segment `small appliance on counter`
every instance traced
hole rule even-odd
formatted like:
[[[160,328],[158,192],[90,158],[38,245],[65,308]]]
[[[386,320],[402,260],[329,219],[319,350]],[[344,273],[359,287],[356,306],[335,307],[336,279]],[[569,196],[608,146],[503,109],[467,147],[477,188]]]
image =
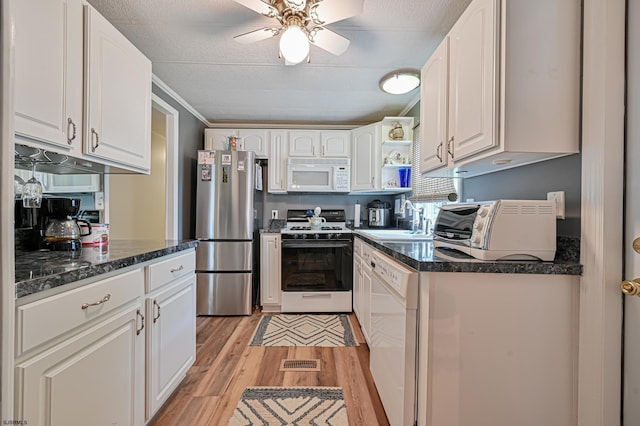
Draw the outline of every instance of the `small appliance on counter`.
[[[368,218],[368,226],[371,228],[386,228],[390,226],[391,222],[391,206],[390,202],[378,200],[373,200],[367,204]]]
[[[18,248],[26,250],[35,250],[42,249],[68,251],[78,250],[82,247],[81,238],[91,234],[91,225],[86,221],[75,217],[79,212],[81,199],[75,198],[43,197],[40,209],[32,208],[25,208],[18,199],[15,204],[15,220],[16,242]],[[85,224],[87,228],[84,232],[80,229],[80,223]]]
[[[435,221],[433,243],[435,248],[455,249],[481,260],[533,260],[554,261],[556,247],[556,221],[555,202],[546,200],[497,200],[483,202],[451,204],[442,206]]]

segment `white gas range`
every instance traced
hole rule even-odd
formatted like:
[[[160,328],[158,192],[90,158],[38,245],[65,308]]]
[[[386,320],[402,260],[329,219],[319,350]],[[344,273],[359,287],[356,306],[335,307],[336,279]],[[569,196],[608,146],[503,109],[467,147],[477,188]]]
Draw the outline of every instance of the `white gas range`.
[[[287,215],[287,227],[281,230],[281,266],[282,312],[352,312],[352,292],[353,238],[351,230],[345,227],[345,210],[325,210],[319,215],[327,220],[319,229],[311,229],[308,218],[314,214],[308,210],[288,210]]]

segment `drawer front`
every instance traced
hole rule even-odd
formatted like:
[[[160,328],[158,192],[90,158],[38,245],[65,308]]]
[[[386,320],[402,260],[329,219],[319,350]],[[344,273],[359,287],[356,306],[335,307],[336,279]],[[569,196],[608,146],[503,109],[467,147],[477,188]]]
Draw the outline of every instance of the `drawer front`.
[[[194,250],[190,250],[186,253],[181,252],[180,254],[164,258],[161,260],[148,266],[147,267],[148,278],[146,284],[146,292],[150,292],[161,287],[178,278],[191,274],[195,271],[195,254]]]
[[[142,296],[144,277],[143,268],[121,274],[31,303],[18,307],[16,315],[17,339],[16,351],[19,355],[39,345],[55,338],[94,319],[113,311],[122,306]]]
[[[344,292],[282,292],[281,299],[281,312],[286,313],[309,312],[352,312],[352,291],[346,291]]]

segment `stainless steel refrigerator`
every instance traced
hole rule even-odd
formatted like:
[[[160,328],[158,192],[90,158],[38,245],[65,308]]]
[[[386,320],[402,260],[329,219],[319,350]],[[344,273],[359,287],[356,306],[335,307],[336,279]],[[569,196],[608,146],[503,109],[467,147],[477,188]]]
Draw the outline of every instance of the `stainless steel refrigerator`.
[[[206,151],[198,151],[196,207],[196,237],[200,242],[196,251],[197,297],[197,315],[250,315],[252,308],[252,272],[253,258],[252,245],[254,222],[255,153],[246,151]]]

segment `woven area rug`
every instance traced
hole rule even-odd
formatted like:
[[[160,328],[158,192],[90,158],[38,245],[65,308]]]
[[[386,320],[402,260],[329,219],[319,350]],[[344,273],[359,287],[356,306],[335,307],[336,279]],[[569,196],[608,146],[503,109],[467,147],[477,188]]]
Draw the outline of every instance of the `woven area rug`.
[[[356,341],[347,315],[342,314],[332,315],[313,315],[305,314],[299,315],[282,314],[278,315],[265,315],[258,325],[250,345],[255,346],[321,346],[328,347],[351,346],[359,346]]]
[[[266,387],[251,387],[245,389],[231,419],[230,418],[228,426],[251,425],[319,425],[348,426],[347,413],[342,387],[294,387],[288,388]]]

